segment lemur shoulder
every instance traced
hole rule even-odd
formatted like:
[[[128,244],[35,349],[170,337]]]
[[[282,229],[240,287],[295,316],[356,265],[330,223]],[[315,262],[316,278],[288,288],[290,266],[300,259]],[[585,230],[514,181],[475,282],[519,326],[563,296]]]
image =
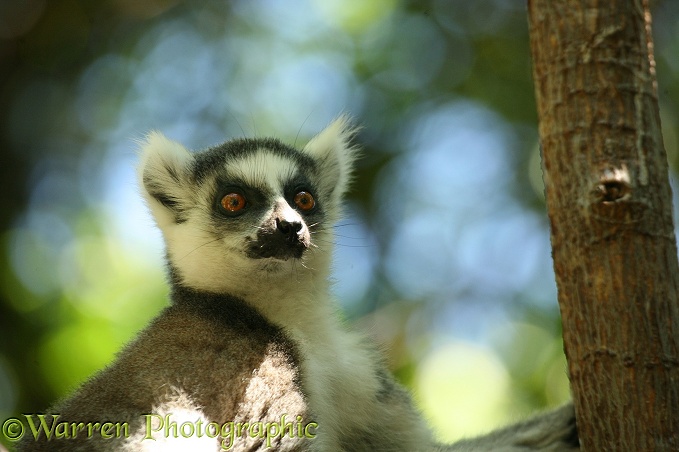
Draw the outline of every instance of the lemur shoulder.
[[[83,384],[74,394],[51,409],[54,422],[74,425],[108,421],[127,424],[128,431],[116,438],[80,434],[66,439],[24,438],[19,450],[113,450],[136,451],[175,450],[211,451],[233,450],[388,451],[446,450],[455,451],[570,451],[579,448],[572,405],[486,436],[449,445],[437,445],[407,393],[387,371],[379,356],[363,338],[347,329],[339,319],[328,283],[334,223],[340,218],[343,197],[349,185],[357,150],[350,144],[354,130],[345,116],[338,118],[300,150],[273,139],[236,139],[195,154],[158,133],[151,133],[143,143],[138,174],[142,193],[164,238],[172,302],[118,356],[113,363]],[[162,430],[169,419],[180,427],[186,421],[194,427],[192,433]]]

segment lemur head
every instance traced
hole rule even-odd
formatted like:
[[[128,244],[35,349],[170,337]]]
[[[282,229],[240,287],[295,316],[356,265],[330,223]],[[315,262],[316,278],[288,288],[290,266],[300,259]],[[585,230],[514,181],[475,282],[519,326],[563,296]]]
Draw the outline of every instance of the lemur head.
[[[163,234],[169,263],[175,283],[191,288],[246,296],[250,286],[269,281],[273,286],[291,278],[299,278],[310,269],[327,276],[333,223],[338,219],[343,195],[348,185],[355,153],[349,142],[353,131],[346,117],[340,117],[314,138],[301,151],[273,139],[236,139],[201,152],[191,153],[180,144],[169,140],[159,133],[151,133],[142,146],[139,176],[144,195]]]

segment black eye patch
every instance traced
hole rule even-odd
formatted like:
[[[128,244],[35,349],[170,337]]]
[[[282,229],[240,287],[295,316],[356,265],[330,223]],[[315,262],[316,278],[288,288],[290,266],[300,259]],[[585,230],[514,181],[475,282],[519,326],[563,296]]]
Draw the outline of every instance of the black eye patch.
[[[249,214],[260,214],[268,209],[273,195],[270,191],[252,187],[240,180],[223,178],[217,180],[213,197],[213,210],[217,215],[228,218],[233,218]]]

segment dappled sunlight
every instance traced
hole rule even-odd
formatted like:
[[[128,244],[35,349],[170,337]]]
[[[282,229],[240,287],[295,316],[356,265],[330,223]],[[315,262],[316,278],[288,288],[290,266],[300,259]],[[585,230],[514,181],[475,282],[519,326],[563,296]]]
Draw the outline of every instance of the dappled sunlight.
[[[65,395],[69,393],[96,371],[106,366],[129,338],[122,335],[109,323],[90,317],[79,317],[74,319],[46,337],[38,353],[39,366],[47,383],[55,393]]]
[[[509,375],[496,355],[492,350],[472,344],[459,341],[450,341],[427,354],[419,365],[415,380],[414,388],[416,399],[425,416],[431,423],[440,440],[447,442],[485,432],[507,420],[510,383]]]
[[[397,9],[398,3],[396,0],[376,0],[369,2],[358,0],[311,0],[311,4],[320,12],[324,20],[331,25],[339,27],[353,34],[360,34],[364,32],[373,25],[386,17]]]

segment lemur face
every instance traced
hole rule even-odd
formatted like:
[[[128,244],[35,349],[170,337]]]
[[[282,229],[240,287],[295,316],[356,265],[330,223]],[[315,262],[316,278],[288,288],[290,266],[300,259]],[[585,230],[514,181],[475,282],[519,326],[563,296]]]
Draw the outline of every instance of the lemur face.
[[[208,176],[193,176],[195,180],[210,187],[212,201],[211,214],[204,219],[216,237],[223,237],[225,242],[236,246],[245,257],[267,263],[267,269],[276,268],[272,261],[286,261],[290,259],[301,259],[312,244],[312,235],[326,228],[327,209],[332,207],[331,191],[316,177],[317,165],[312,159],[298,151],[271,140],[236,140],[197,155],[194,170],[195,174]],[[212,165],[212,160],[223,161],[216,169]]]
[[[329,254],[329,245],[332,241],[332,225],[339,215],[341,197],[347,186],[354,152],[347,144],[351,133],[345,118],[339,118],[300,151],[273,139],[242,139],[234,140],[198,153],[190,153],[179,144],[168,140],[158,133],[150,135],[143,147],[140,177],[145,196],[164,235],[170,267],[180,283],[196,288],[219,292],[235,290],[253,277],[272,277],[289,275],[292,268],[298,273],[308,267],[314,268],[319,254]]]

